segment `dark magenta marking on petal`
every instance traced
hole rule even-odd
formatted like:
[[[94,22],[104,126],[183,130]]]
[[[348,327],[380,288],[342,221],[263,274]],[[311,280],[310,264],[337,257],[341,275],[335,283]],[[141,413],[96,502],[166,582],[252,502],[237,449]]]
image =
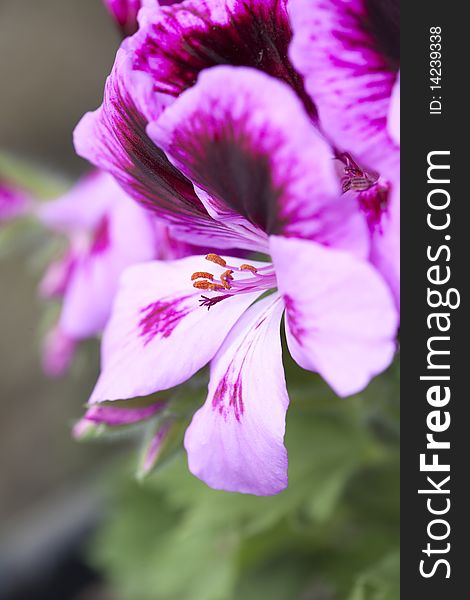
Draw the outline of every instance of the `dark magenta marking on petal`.
[[[201,116],[195,115],[188,128],[183,127],[176,132],[172,145],[172,151],[182,163],[191,167],[194,181],[211,196],[214,202],[219,204],[221,209],[227,207],[240,214],[268,234],[280,233],[283,229],[286,221],[282,215],[280,198],[285,204],[289,181],[281,182],[274,171],[273,159],[278,149],[285,144],[281,135],[262,130],[256,133],[258,140],[252,140],[253,133],[243,131],[249,115],[243,116],[235,123],[231,114],[225,118],[219,115],[221,108],[213,106],[219,116],[214,120],[205,114]],[[291,169],[285,168],[284,172],[291,178],[296,176],[295,164]]]
[[[299,345],[302,346],[303,342],[302,338],[303,338],[306,332],[304,328],[300,324],[301,318],[295,305],[295,303],[291,296],[285,294],[283,297],[286,309],[286,317],[290,332]]]
[[[358,193],[358,200],[360,207],[366,218],[369,229],[371,233],[377,232],[382,233],[382,226],[381,224],[383,215],[387,212],[389,200],[390,186],[386,183],[379,182],[369,189]]]
[[[363,25],[373,36],[376,46],[380,53],[386,57],[394,70],[398,70],[400,59],[400,0],[364,0],[368,19]]]
[[[227,420],[230,413],[233,413],[237,421],[240,422],[245,410],[243,395],[242,374],[246,361],[256,337],[252,335],[249,329],[246,334],[245,340],[250,336],[246,346],[243,341],[237,351],[245,353],[239,366],[237,365],[234,357],[230,362],[224,375],[219,382],[212,398],[212,406],[213,410],[217,410],[222,417]],[[253,329],[256,331],[267,320],[267,315],[263,315],[258,321]]]
[[[148,406],[129,408],[122,408],[108,405],[102,406],[96,405],[88,410],[85,416],[86,420],[99,424],[104,424],[110,426],[117,426],[128,425],[150,418],[165,406],[165,402],[159,402]]]
[[[104,215],[101,219],[94,233],[92,244],[90,250],[91,254],[99,254],[103,252],[108,248],[110,244],[109,223],[109,219],[107,215]]]
[[[218,410],[220,415],[226,420],[230,412],[232,412],[239,423],[244,412],[244,407],[242,391],[242,383],[241,368],[234,382],[230,381],[229,369],[219,383],[214,394],[212,401],[212,405],[213,409]]]
[[[196,194],[190,181],[177,169],[171,164],[161,149],[156,146],[146,133],[147,122],[129,98],[124,99],[120,97],[114,101],[114,123],[112,136],[116,136],[118,142],[124,151],[128,159],[125,164],[117,163],[118,170],[116,176],[129,193],[147,208],[159,212],[192,216],[202,216],[207,219],[207,214],[202,204]],[[110,148],[110,154],[114,149]]]
[[[158,334],[163,338],[168,338],[183,318],[185,318],[194,308],[184,303],[193,295],[188,296],[180,297],[175,299],[163,300],[152,303],[145,307],[140,311],[143,316],[139,322],[140,335],[144,338],[144,346],[151,342]]]
[[[369,49],[381,57],[387,69],[394,72],[398,71],[400,63],[400,15],[399,0],[356,0],[363,3],[359,14],[353,7],[345,7],[345,3],[340,2],[336,9],[340,14],[340,24],[342,24],[341,14],[344,18],[344,26],[338,30],[332,30],[331,35],[341,41],[345,48],[350,48],[354,50],[362,50],[366,49],[365,40],[369,41]],[[372,73],[375,69],[369,64],[358,66],[358,71],[365,70]],[[337,61],[338,65],[345,64],[340,57],[331,56],[332,61]],[[379,72],[383,69],[376,67]],[[352,28],[351,23],[356,23]]]
[[[166,18],[153,26],[151,33],[137,50],[134,68],[152,73],[156,90],[175,96],[195,84],[198,75],[203,69],[218,65],[248,66],[261,70],[288,83],[302,100],[307,111],[312,117],[316,117],[316,110],[310,97],[305,91],[302,78],[295,70],[288,58],[288,50],[292,34],[284,0],[269,0],[262,2],[239,0],[224,24],[214,24],[203,4],[199,9],[189,7],[184,3],[165,10]],[[188,26],[183,23],[189,10],[198,21]]]

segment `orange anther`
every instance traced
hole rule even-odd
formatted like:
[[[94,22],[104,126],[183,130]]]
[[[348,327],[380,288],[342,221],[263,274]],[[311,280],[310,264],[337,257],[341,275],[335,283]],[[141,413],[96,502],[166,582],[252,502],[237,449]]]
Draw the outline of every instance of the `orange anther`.
[[[224,285],[223,285],[216,283],[215,284],[210,282],[211,281],[203,280],[198,280],[193,283],[193,287],[204,290],[215,291],[221,291],[225,289]]]
[[[221,274],[220,279],[224,288],[227,289],[231,289],[231,287],[229,281],[233,280],[232,274],[233,272],[234,271],[229,269],[225,271],[225,272]]]
[[[213,253],[209,253],[205,258],[209,261],[213,262],[221,266],[226,266],[226,262],[223,258],[218,255]]]
[[[241,270],[246,270],[250,271],[254,273],[257,273],[257,268],[249,264],[243,264],[238,268]]]
[[[194,281],[193,286],[195,288],[205,290],[209,290],[213,284],[210,281],[206,280],[197,280],[199,281]]]
[[[207,272],[199,271],[201,272],[194,272],[191,276],[191,280],[194,281],[194,280],[203,278],[204,279],[212,280],[215,278],[214,277],[211,273]]]

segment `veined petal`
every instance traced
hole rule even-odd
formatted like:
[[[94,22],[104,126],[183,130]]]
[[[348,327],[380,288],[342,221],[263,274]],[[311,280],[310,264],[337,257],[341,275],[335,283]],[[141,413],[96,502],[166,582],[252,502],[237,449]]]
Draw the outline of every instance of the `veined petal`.
[[[364,224],[355,204],[342,202],[330,146],[322,139],[306,114],[298,98],[287,85],[261,72],[249,68],[220,66],[202,72],[195,86],[183,93],[159,119],[149,125],[148,133],[165,151],[174,164],[206,194],[204,201],[213,216],[232,226],[241,215],[254,228],[262,232],[310,238],[325,244],[364,250],[367,245]]]
[[[88,421],[97,424],[102,424],[113,427],[130,425],[150,418],[165,407],[165,401],[160,401],[149,405],[137,407],[120,407],[118,402],[111,404],[97,404],[88,408],[81,420]]]
[[[282,491],[287,485],[287,454],[283,441],[288,400],[282,362],[280,335],[280,322],[284,308],[278,295],[267,297],[254,304],[235,325],[212,362],[208,397],[204,405],[194,416],[185,436],[190,471],[213,488],[259,495],[271,495]]]
[[[89,248],[76,259],[67,281],[60,321],[60,325],[64,332],[75,338],[82,339],[96,334],[102,331],[109,317],[121,274],[128,266],[153,259],[157,251],[154,226],[147,213],[130,198],[116,198],[113,208],[103,217],[95,231],[93,242]]]
[[[128,38],[118,51],[112,71],[106,82],[103,104],[100,108],[85,115],[75,129],[74,142],[78,154],[114,176],[127,193],[158,216],[173,225],[173,234],[190,243],[205,245],[209,243],[218,248],[236,247],[222,223],[215,222],[208,214],[195,192],[191,182],[169,162],[163,151],[153,143],[146,133],[146,127],[149,120],[156,119],[171,99],[155,92],[152,80],[145,72],[133,71],[131,49],[132,38]]]
[[[397,75],[399,60],[399,7],[395,0],[379,3],[374,0],[291,0],[289,8],[294,34],[290,50],[290,55],[294,64],[304,76],[307,90],[311,95],[318,109],[321,126],[330,137],[339,150],[352,152],[364,164],[390,176],[386,164],[397,151],[395,141],[388,135],[387,124],[392,91]]]
[[[372,377],[388,367],[393,358],[396,346],[397,312],[387,287],[379,275],[369,263],[361,261],[342,251],[325,248],[312,242],[273,236],[270,241],[271,253],[276,271],[279,291],[284,300],[286,308],[286,332],[290,352],[299,365],[306,369],[320,373],[338,395],[345,396],[358,392],[366,386]]]
[[[156,91],[175,97],[194,84],[202,70],[219,65],[229,65],[253,67],[289,84],[302,101],[310,116],[315,117],[316,113],[311,100],[304,90],[302,79],[288,59],[288,48],[292,34],[284,0],[188,0],[183,3],[162,7],[159,11],[152,2],[147,2],[140,14],[141,28],[132,41],[134,52],[134,67],[151,75]]]
[[[208,264],[201,255],[174,261],[161,262],[157,261],[131,267],[123,275],[110,320],[105,330],[102,348],[102,371],[92,396],[90,402],[131,398],[170,388],[186,380],[211,360],[220,347],[225,337],[235,322],[261,292],[235,295],[217,303],[208,310],[200,305],[201,291],[192,287],[191,275]],[[242,264],[241,259],[229,258],[231,264]],[[210,297],[214,292],[203,292]]]

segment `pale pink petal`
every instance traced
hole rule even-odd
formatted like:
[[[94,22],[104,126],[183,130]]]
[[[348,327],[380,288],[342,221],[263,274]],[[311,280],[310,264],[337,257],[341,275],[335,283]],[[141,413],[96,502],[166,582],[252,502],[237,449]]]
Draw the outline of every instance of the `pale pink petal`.
[[[396,347],[397,313],[392,297],[385,283],[375,269],[368,263],[359,260],[344,252],[323,247],[312,242],[290,239],[274,236],[271,240],[271,253],[277,276],[279,291],[285,302],[288,346],[293,357],[303,368],[320,373],[339,396],[346,396],[362,390],[374,376],[388,367],[393,358]]]
[[[157,253],[154,227],[145,211],[127,196],[116,201],[112,211],[103,218],[96,232],[91,247],[76,261],[65,292],[62,312],[60,321],[62,329],[68,334],[79,339],[95,335],[103,329],[109,317],[112,305],[118,286],[120,275],[128,266],[153,259]]]
[[[196,290],[192,285],[191,276],[195,271],[208,270],[208,263],[203,256],[194,256],[175,261],[161,262],[157,261],[131,267],[123,275],[111,318],[105,330],[102,349],[102,372],[91,398],[91,402],[129,398],[146,395],[160,390],[167,389],[185,381],[211,360],[220,347],[228,332],[248,306],[259,296],[260,292],[235,295],[217,303],[208,310],[201,305],[201,290]],[[229,258],[231,264],[242,264],[241,259]],[[212,296],[220,293],[204,291],[203,295]]]
[[[150,418],[163,409],[167,405],[163,400],[149,405],[130,407],[120,407],[118,401],[112,405],[106,404],[96,404],[88,408],[82,419],[83,420],[97,424],[101,424],[112,427],[131,425]]]
[[[170,432],[173,421],[169,420],[160,425],[145,449],[138,472],[138,477],[144,477],[151,472],[160,456],[163,448]]]
[[[79,255],[71,248],[60,258],[49,264],[39,284],[39,294],[44,298],[53,298],[62,297],[67,289],[71,279],[77,260],[79,260]]]
[[[56,231],[70,233],[82,230],[88,231],[97,226],[102,218],[112,207],[118,199],[127,198],[126,194],[108,173],[97,171],[93,171],[83,177],[63,195],[57,199],[38,205],[37,212],[39,219],[48,227]]]
[[[185,436],[190,471],[213,488],[259,495],[271,495],[282,491],[287,485],[287,454],[283,441],[288,400],[282,362],[280,334],[280,322],[284,308],[279,297],[271,295],[253,305],[236,324],[212,362],[208,397],[204,405],[194,416]]]
[[[74,356],[76,345],[76,340],[67,335],[58,325],[47,334],[43,342],[42,357],[42,366],[46,375],[50,377],[58,377],[62,375],[67,371],[71,364]]]

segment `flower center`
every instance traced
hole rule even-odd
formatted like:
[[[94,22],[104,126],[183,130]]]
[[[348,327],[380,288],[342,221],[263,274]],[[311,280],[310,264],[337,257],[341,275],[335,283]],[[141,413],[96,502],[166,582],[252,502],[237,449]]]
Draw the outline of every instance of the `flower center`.
[[[217,296],[209,297],[202,295],[200,300],[201,306],[207,306],[208,309],[215,304],[237,293],[242,293],[263,292],[271,289],[277,287],[276,277],[272,263],[266,263],[266,266],[258,267],[245,263],[238,265],[229,265],[227,261],[217,254],[211,253],[204,258],[208,261],[220,267],[222,271],[217,278],[213,273],[206,271],[196,271],[191,276],[191,280],[194,288],[215,292],[220,292]]]

